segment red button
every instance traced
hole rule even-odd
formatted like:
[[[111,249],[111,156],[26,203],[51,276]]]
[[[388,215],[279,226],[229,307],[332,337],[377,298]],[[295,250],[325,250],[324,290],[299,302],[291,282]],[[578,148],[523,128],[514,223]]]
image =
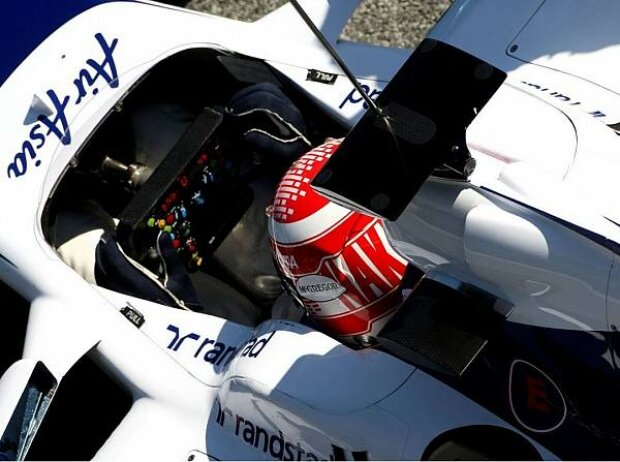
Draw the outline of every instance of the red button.
[[[203,153],[199,158],[197,163],[198,165],[202,165],[206,163],[207,162],[209,158],[207,154],[205,153]]]
[[[180,184],[183,188],[187,188],[189,185],[189,179],[184,175],[183,175],[178,178],[179,185]]]

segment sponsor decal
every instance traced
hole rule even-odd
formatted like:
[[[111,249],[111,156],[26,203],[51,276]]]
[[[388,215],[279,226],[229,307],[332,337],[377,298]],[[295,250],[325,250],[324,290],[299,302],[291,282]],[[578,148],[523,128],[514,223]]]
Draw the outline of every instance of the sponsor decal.
[[[511,364],[509,383],[509,399],[512,412],[517,421],[528,430],[539,433],[550,432],[561,426],[567,416],[567,408],[565,400],[559,388],[549,376],[535,366],[523,360],[516,360]]]
[[[583,108],[582,102],[577,100],[573,97],[566,94],[539,84],[534,83],[525,81],[520,82],[529,89],[533,89],[539,92],[544,93],[549,97],[564,103],[571,106],[580,106],[583,111],[595,118],[600,118],[608,115],[599,110],[592,110]]]
[[[406,266],[404,259],[394,252],[390,247],[380,221],[377,220],[357,239],[345,247],[341,253],[332,259],[326,259],[321,269],[342,283],[347,293],[353,296],[345,302],[351,310],[373,303],[395,290],[399,285]]]
[[[337,298],[346,291],[345,287],[334,280],[332,278],[320,275],[308,275],[300,278],[295,282],[297,290],[302,297],[309,300],[319,302],[326,302]]]
[[[46,93],[51,107],[47,114],[39,114],[28,124],[32,126],[27,139],[23,141],[20,150],[15,154],[11,163],[7,166],[6,173],[8,178],[17,178],[26,174],[30,165],[39,167],[42,162],[38,155],[50,136],[56,138],[64,145],[69,145],[71,141],[71,133],[66,112],[70,106],[79,106],[88,94],[97,95],[102,83],[112,88],[117,88],[119,84],[117,68],[114,59],[114,52],[118,43],[118,39],[107,40],[101,33],[96,33],[95,38],[100,47],[101,55],[98,59],[90,58],[86,60],[84,68],[78,71],[77,76],[73,82],[74,94],[59,96],[54,89],[49,89]]]
[[[342,109],[349,104],[353,105],[357,105],[362,103],[364,109],[368,109],[368,105],[364,101],[363,97],[354,87],[349,93],[343,100],[339,106],[339,109],[343,110]],[[377,88],[373,88],[365,84],[361,84],[362,89],[366,92],[373,101],[382,93],[382,90]]]
[[[336,81],[339,75],[333,73],[325,72],[314,69],[309,69],[308,71],[306,80],[325,84],[329,85],[333,85]]]
[[[298,264],[294,255],[283,255],[278,253],[277,255],[276,255],[280,264],[281,265],[292,271],[299,269],[299,264]]]
[[[145,320],[144,316],[136,309],[129,304],[128,305],[120,309],[121,314],[122,314],[134,325],[139,328],[144,324]]]
[[[170,324],[166,330],[173,333],[173,337],[166,348],[175,352],[179,352],[184,344],[183,353],[190,352],[194,358],[199,358],[206,363],[210,363],[216,366],[226,367],[239,352],[241,357],[253,359],[258,357],[264,350],[269,342],[275,336],[275,331],[255,337],[251,339],[241,347],[237,347],[231,346],[195,332],[190,332],[184,335],[181,333],[181,329],[177,326]]]
[[[275,330],[273,332],[254,338],[247,342],[241,353],[241,357],[255,358],[259,356],[272,338],[275,334]]]
[[[305,444],[298,441],[294,441],[286,437],[280,429],[267,429],[253,422],[242,415],[233,413],[230,409],[222,407],[221,402],[216,402],[217,409],[216,422],[220,427],[229,429],[237,437],[247,444],[262,452],[273,459],[287,461],[298,460],[314,461],[321,460],[369,460],[367,451],[351,451],[349,456],[344,448],[334,444],[330,444],[332,453],[328,456],[321,455],[310,450]]]

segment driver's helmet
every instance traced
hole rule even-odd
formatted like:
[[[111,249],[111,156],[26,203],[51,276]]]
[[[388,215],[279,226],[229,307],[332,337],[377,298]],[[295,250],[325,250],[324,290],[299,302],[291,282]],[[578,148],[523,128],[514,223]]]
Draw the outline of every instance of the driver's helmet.
[[[276,264],[285,285],[320,329],[331,335],[365,340],[374,337],[402,304],[400,285],[408,263],[389,244],[382,219],[348,209],[328,200],[310,187],[310,183],[341,144],[339,140],[332,140],[310,151],[295,162],[280,182],[270,212],[270,236]]]

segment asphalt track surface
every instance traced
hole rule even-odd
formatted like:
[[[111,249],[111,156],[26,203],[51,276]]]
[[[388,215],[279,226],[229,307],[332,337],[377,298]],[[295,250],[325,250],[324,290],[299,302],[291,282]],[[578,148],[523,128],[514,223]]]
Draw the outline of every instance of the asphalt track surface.
[[[373,43],[388,46],[394,46],[408,48],[414,47],[424,36],[450,4],[452,0],[362,0],[362,3],[343,32],[343,38],[351,40]],[[252,21],[283,4],[287,0],[190,0],[188,7],[197,10],[241,20]]]

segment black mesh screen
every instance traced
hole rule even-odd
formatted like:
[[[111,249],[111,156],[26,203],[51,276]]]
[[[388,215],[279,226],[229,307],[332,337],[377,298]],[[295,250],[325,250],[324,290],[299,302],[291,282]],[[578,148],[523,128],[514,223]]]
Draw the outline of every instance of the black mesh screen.
[[[453,288],[434,280],[424,279],[382,331],[378,341],[387,350],[409,362],[443,372],[458,375],[462,374],[506,317],[508,312],[499,300],[481,291],[473,293]]]

